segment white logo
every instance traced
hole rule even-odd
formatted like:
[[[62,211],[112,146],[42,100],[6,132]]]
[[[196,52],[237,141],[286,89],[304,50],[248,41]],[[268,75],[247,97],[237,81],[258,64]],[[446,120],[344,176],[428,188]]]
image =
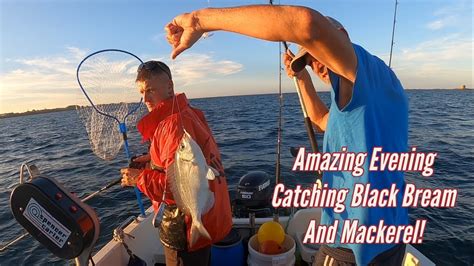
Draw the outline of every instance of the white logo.
[[[68,229],[59,222],[49,213],[35,200],[32,197],[29,201],[23,214],[31,223],[45,235],[54,243],[59,247],[62,248],[66,242],[69,237],[71,233]]]
[[[264,184],[258,186],[258,191],[261,191],[270,185],[270,180],[267,180],[267,181],[263,183]]]

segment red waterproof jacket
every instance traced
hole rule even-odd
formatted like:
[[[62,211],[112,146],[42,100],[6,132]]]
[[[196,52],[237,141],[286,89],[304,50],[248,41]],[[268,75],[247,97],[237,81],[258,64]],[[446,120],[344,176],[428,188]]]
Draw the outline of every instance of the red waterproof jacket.
[[[150,154],[152,164],[158,168],[163,168],[164,171],[145,169],[138,178],[137,187],[152,200],[155,212],[161,201],[166,180],[166,169],[174,160],[176,150],[184,134],[183,126],[201,148],[208,164],[220,172],[221,176],[209,182],[210,189],[214,192],[215,202],[213,207],[202,218],[203,223],[210,235],[212,240],[201,237],[191,248],[188,241],[188,250],[193,251],[204,247],[221,240],[227,235],[232,226],[232,216],[228,190],[221,159],[220,152],[205,118],[203,112],[190,106],[185,94],[176,94],[176,96],[160,103],[138,123],[137,127],[145,140],[151,140]],[[166,189],[165,204],[175,204],[168,182]],[[191,217],[185,216],[187,239],[190,239]]]

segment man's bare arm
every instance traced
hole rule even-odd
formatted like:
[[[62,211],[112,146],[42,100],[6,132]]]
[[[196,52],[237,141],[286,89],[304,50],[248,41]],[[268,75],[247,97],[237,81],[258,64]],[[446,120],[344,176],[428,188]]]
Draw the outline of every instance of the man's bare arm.
[[[323,132],[326,130],[327,122],[329,111],[326,105],[325,105],[317,94],[312,82],[311,78],[307,70],[303,70],[297,77],[297,81],[299,85],[301,92],[302,97],[304,101],[307,111],[308,115],[313,123],[318,127],[319,132]]]
[[[357,61],[356,57],[349,39],[343,32],[337,29],[322,15],[316,11],[305,7],[295,6],[282,6],[254,5],[219,9],[209,8],[196,11],[178,16],[170,23],[165,28],[168,34],[167,39],[173,47],[172,58],[189,48],[206,32],[220,30],[233,32],[260,39],[271,41],[287,41],[296,43],[307,48],[311,55],[334,72],[354,83]]]

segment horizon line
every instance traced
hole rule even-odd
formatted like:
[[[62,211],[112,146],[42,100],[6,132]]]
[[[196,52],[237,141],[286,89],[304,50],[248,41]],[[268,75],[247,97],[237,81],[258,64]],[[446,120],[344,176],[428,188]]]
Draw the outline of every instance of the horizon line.
[[[24,114],[30,112],[36,112],[52,110],[59,109],[65,109],[69,108],[73,106],[77,106],[77,104],[69,104],[71,105],[64,106],[52,107],[40,109],[38,109],[32,108],[34,109],[18,112],[8,112],[0,113],[0,116],[5,116],[3,115],[10,114],[15,115]],[[226,95],[209,96],[199,97],[189,97],[187,98],[191,100],[194,99],[210,99],[214,98],[233,97],[248,96],[269,95],[278,94],[278,92],[270,93],[265,92],[265,93],[242,94]],[[431,88],[427,89],[421,88],[409,88],[404,90],[440,90],[464,90],[460,88],[453,88],[449,89],[443,88]],[[296,92],[282,92],[282,94],[295,94],[298,92],[294,91]],[[328,93],[331,91],[329,90],[326,90],[322,91],[318,91],[318,93]],[[465,88],[465,90],[473,90],[473,88]],[[183,92],[177,92],[180,93],[185,93]]]

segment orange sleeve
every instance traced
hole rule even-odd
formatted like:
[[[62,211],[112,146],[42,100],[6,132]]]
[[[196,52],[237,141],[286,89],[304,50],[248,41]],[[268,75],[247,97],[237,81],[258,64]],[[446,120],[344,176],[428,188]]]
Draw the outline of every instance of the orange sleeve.
[[[143,193],[150,199],[157,202],[161,202],[162,200],[164,187],[164,183],[166,180],[166,173],[156,170],[148,169],[144,169],[140,175],[137,181],[137,186],[139,190]]]

